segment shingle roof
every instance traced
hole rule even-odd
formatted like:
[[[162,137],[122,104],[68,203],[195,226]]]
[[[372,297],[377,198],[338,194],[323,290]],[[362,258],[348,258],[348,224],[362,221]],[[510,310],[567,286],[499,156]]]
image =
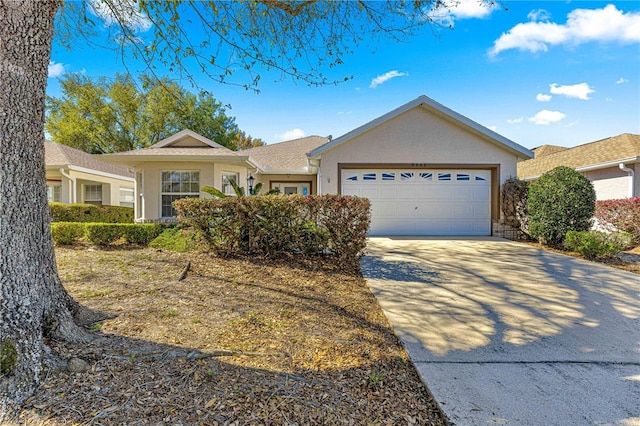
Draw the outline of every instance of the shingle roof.
[[[306,172],[307,162],[306,154],[329,141],[326,137],[316,136],[310,136],[303,138],[257,147],[242,151],[239,153],[246,153],[259,164],[264,172],[293,171]]]
[[[542,145],[542,146],[535,148],[532,149],[536,158],[562,151],[569,149],[570,148],[560,146],[552,145]]]
[[[630,159],[640,160],[640,135],[626,133],[620,135],[566,149],[540,156],[537,151],[534,159],[519,162],[517,165],[517,175],[521,178],[533,177],[538,176],[558,166],[565,166],[574,168],[578,168],[614,162],[621,160]]]
[[[83,151],[58,143],[50,141],[45,141],[45,162],[47,167],[65,167],[74,166],[127,177],[133,177],[134,175],[127,167],[102,161],[95,158],[91,155]]]

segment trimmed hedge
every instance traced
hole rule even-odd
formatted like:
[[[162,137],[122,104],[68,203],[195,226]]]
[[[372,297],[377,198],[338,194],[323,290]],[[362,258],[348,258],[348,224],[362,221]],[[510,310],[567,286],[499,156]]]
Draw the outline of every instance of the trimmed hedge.
[[[85,223],[89,222],[96,223],[134,223],[134,209],[129,207],[101,205],[83,204],[70,204],[51,202],[49,204],[51,211],[51,222],[81,222]]]
[[[73,244],[83,239],[97,245],[106,246],[114,243],[122,238],[129,244],[147,245],[161,233],[164,228],[161,224],[107,223],[56,222],[51,224],[51,229],[53,240],[56,245],[68,245]]]
[[[596,202],[595,216],[597,220],[598,226],[608,231],[620,231],[628,233],[632,236],[633,244],[640,244],[640,197],[636,197],[628,199],[606,200]]]
[[[71,245],[77,242],[83,238],[85,234],[85,228],[84,223],[72,222],[56,222],[51,224],[51,231],[53,240],[56,245]]]
[[[246,254],[265,256],[284,253],[306,255],[329,254],[350,266],[355,266],[363,254],[370,222],[370,201],[364,198],[333,195],[311,196],[272,195],[268,196],[238,197],[219,199],[186,198],[175,201],[174,206],[179,214],[178,221],[200,232],[214,252],[221,255]]]

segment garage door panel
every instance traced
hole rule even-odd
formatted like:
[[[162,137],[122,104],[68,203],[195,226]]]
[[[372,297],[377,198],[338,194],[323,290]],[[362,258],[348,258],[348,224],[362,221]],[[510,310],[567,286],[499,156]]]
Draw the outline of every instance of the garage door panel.
[[[372,187],[362,187],[360,190],[361,196],[373,200],[380,198],[378,188]]]
[[[352,188],[346,187],[342,189],[342,194],[346,196],[361,196],[361,193],[359,189],[351,187]]]
[[[381,186],[378,191],[378,198],[381,199],[390,199],[395,200],[397,197],[397,191],[395,187],[393,187]]]
[[[416,188],[414,187],[403,187],[401,186],[397,188],[397,198],[400,199],[415,199],[416,197]]]
[[[392,219],[398,216],[397,207],[395,203],[380,202],[377,209],[376,216],[380,218],[390,218]]]
[[[369,198],[372,203],[370,235],[491,235],[491,172],[487,170],[448,170],[394,169],[342,170],[343,194],[356,195]]]

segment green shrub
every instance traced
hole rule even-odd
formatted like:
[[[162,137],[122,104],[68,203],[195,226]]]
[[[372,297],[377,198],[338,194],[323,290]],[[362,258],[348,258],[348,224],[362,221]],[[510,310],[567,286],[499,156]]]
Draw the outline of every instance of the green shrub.
[[[147,223],[145,224],[139,223],[137,224],[121,224],[123,233],[122,235],[127,243],[142,245],[147,245],[159,235],[163,231],[163,226],[159,224]]]
[[[112,244],[123,236],[124,232],[124,228],[121,224],[107,223],[85,223],[86,237],[91,243],[102,246],[106,246]]]
[[[366,238],[370,222],[370,202],[363,198],[335,195],[307,196],[269,195],[271,196],[232,197],[217,199],[182,199],[173,203],[179,214],[178,220],[183,224],[201,233],[211,249],[220,255],[247,254],[266,256],[282,253],[305,255],[330,254],[345,266],[357,266],[366,244]]]
[[[564,243],[567,249],[577,252],[587,259],[592,260],[597,258],[614,256],[618,254],[630,243],[631,239],[628,234],[608,233],[597,231],[568,231]]]
[[[57,222],[51,224],[51,232],[53,240],[56,245],[71,245],[77,242],[84,237],[85,231],[85,227],[83,223],[73,222]]]
[[[51,222],[79,222],[110,223],[134,223],[134,209],[129,207],[101,205],[83,204],[68,204],[51,202],[49,204],[51,211]]]
[[[544,174],[530,186],[527,205],[530,235],[547,245],[560,247],[568,231],[587,231],[590,227],[595,208],[595,192],[591,183],[588,179],[572,168],[560,166]]]
[[[175,228],[166,228],[152,241],[149,243],[149,247],[179,252],[188,252],[196,249],[196,238],[193,233],[193,231],[182,230]]]

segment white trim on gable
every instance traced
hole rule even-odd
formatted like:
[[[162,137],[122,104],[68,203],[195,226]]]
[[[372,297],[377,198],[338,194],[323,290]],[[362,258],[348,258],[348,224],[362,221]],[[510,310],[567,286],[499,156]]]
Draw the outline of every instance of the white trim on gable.
[[[519,156],[526,158],[533,158],[533,152],[462,115],[450,109],[430,98],[423,95],[357,128],[352,131],[317,148],[307,154],[308,158],[318,158],[324,152],[336,146],[346,142],[392,119],[414,108],[421,107],[452,121],[456,122],[471,131],[478,134],[487,140],[510,151]]]
[[[229,149],[199,134],[188,129],[185,129],[168,137],[158,142],[149,148],[156,148],[169,147],[174,145],[188,138],[194,139],[201,143],[203,146],[208,146],[212,148],[218,148]]]

